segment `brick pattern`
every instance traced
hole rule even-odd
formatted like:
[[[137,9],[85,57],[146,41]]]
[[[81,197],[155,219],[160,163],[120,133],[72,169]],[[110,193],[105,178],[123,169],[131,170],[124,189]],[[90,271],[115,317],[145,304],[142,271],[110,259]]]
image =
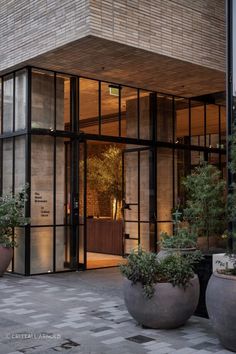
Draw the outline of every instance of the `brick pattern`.
[[[199,0],[165,0],[90,0],[91,22],[91,33],[97,36],[114,41],[142,49],[187,61],[211,68],[224,71],[225,67],[225,35],[224,0],[209,1]]]
[[[97,0],[40,0],[36,2],[28,0],[17,1],[1,0],[0,23],[1,30],[0,45],[0,71],[20,63],[91,34],[92,35],[137,48],[164,55],[219,70],[224,71],[225,67],[225,33],[224,10],[224,0],[207,1],[201,0],[194,1],[182,0]]]
[[[35,1],[27,0],[16,1],[2,0],[0,6],[0,26],[1,30],[0,43],[0,70],[13,66],[35,56],[53,49],[84,36],[88,33],[89,11],[89,2],[86,0],[78,0],[74,1],[68,0],[39,0]]]
[[[228,354],[232,353],[222,347],[212,330],[209,321],[202,318],[192,317],[185,326],[171,330],[156,330],[143,328],[134,321],[128,313],[123,301],[122,288],[122,280],[117,270],[83,272],[57,276],[46,276],[25,278],[14,276],[6,276],[1,280],[0,289],[1,302],[0,307],[0,354],[32,353],[37,354],[67,353],[100,354],[202,354]]]

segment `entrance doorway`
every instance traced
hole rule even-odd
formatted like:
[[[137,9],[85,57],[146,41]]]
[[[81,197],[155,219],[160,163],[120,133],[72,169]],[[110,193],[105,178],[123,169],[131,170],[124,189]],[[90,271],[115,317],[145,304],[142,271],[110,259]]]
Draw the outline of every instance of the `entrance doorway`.
[[[66,167],[67,173],[71,174],[67,179],[71,184],[69,191],[71,208],[69,208],[71,224],[70,243],[68,247],[71,257],[72,268],[89,269],[117,266],[125,261],[125,256],[130,253],[131,249],[137,248],[140,243],[145,250],[155,249],[155,229],[156,225],[155,216],[155,169],[154,154],[151,148],[137,146],[114,142],[106,142],[87,140],[81,142],[75,141],[70,144],[70,167]]]

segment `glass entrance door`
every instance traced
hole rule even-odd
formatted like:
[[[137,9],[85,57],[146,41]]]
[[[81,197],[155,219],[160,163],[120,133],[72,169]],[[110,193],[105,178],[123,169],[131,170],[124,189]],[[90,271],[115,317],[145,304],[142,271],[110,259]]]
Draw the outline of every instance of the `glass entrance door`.
[[[153,150],[147,147],[143,148],[136,147],[134,148],[126,148],[123,152],[122,156],[123,164],[123,207],[124,229],[124,254],[129,254],[132,249],[137,248],[139,244],[146,250],[156,251],[156,202],[155,177],[155,163]]]
[[[71,140],[66,143],[65,173],[66,177],[65,195],[66,225],[67,225],[65,237],[65,255],[69,269],[86,269],[86,254],[85,250],[86,244],[86,185],[86,143],[75,140]]]

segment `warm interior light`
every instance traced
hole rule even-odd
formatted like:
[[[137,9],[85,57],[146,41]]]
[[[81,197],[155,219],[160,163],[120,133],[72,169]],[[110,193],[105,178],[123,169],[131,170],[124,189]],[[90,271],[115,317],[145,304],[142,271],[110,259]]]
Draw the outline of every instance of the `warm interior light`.
[[[119,96],[119,89],[121,89],[117,86],[109,85],[109,94],[113,96]]]

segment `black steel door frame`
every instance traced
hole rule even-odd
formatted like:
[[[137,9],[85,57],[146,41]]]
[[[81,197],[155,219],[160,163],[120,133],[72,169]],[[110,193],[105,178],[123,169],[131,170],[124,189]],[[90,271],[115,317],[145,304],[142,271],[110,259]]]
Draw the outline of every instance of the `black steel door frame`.
[[[141,223],[149,223],[149,227],[150,237],[149,242],[150,250],[156,252],[157,248],[157,224],[156,220],[157,210],[157,201],[156,178],[156,147],[138,147],[125,149],[122,153],[122,195],[123,207],[122,205],[123,212],[123,216],[124,232],[125,230],[125,222],[137,222],[138,226],[138,233],[137,238],[131,238],[123,232],[123,253],[125,254],[125,239],[133,240],[137,240],[139,246],[141,242]],[[130,153],[137,152],[137,156],[138,162],[137,170],[138,198],[137,203],[126,203],[125,198],[125,155],[129,154]],[[149,160],[149,186],[148,184],[149,192],[149,220],[145,222],[141,220],[140,216],[141,212],[140,197],[140,176],[141,172],[140,159],[140,153],[144,151],[150,151]],[[131,221],[125,219],[125,209],[133,206],[131,205],[137,205],[138,211],[138,217],[137,221]]]

